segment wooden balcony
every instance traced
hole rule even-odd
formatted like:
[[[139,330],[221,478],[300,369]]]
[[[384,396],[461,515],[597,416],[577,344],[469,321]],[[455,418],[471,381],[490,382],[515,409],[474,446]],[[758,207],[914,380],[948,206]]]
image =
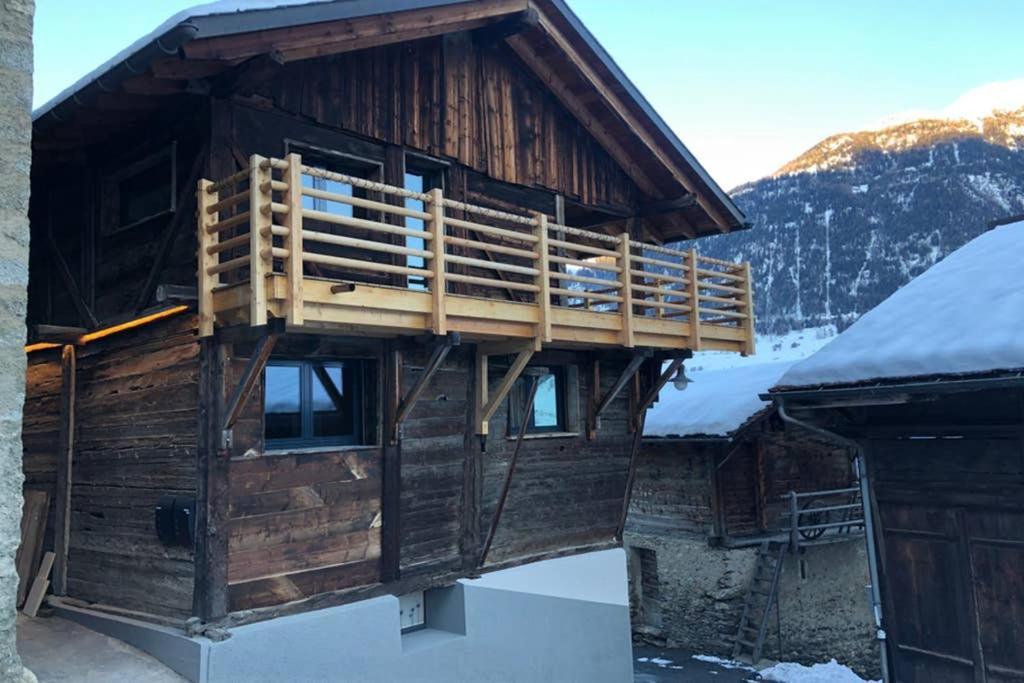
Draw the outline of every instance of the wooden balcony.
[[[754,350],[750,264],[717,260],[632,239],[558,224],[544,214],[516,210],[494,201],[495,209],[448,199],[439,189],[422,193],[308,166],[294,153],[283,160],[252,156],[249,168],[219,181],[202,180],[199,184],[199,303],[201,335],[209,336],[217,325],[264,325],[270,316],[285,319],[289,330],[375,336],[458,332],[468,340],[532,340],[535,347],[648,347],[658,349],[715,349],[751,354]]]

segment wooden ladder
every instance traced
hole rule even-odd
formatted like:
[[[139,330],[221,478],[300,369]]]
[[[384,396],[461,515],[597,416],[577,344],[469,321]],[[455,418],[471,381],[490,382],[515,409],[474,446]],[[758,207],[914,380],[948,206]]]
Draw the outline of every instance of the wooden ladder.
[[[767,632],[771,609],[777,601],[779,585],[787,547],[785,543],[764,541],[758,549],[754,572],[749,585],[742,614],[734,641],[732,659],[737,660],[749,658],[749,662],[754,666],[760,661]]]

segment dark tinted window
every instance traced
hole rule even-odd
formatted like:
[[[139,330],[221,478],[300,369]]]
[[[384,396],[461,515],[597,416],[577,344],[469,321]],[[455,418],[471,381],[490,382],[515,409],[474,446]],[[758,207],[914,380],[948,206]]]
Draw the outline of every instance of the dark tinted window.
[[[334,445],[346,445],[362,443],[359,391],[362,371],[361,361],[270,361],[265,372],[265,438],[269,447]]]

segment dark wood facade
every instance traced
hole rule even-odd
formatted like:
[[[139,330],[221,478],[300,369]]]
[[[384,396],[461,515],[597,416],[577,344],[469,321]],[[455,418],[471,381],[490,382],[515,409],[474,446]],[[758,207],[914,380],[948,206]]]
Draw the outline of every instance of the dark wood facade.
[[[825,409],[808,411],[804,415],[858,440],[864,450],[872,493],[883,615],[891,676],[896,681],[1024,681],[1024,552],[1024,390],[1010,388],[969,390],[969,381],[961,391],[925,390],[904,396],[895,404],[879,394],[847,402],[856,405],[841,412]],[[813,403],[796,402],[796,406],[813,407]]]
[[[843,489],[855,484],[849,449],[819,440],[786,426],[773,415],[747,427],[733,439],[687,439],[649,438],[644,441],[630,513],[629,529],[643,533],[664,533],[710,539],[717,543],[742,543],[780,534],[788,524],[784,517],[789,505],[783,497],[791,491],[799,493]]]
[[[656,377],[663,356],[651,356],[636,380],[610,403],[598,428],[587,434],[586,416],[612,386],[634,352],[544,349],[531,364],[564,368],[573,375],[574,426],[565,433],[526,439],[486,566],[479,557],[513,450],[507,400],[499,406],[483,439],[474,430],[475,344],[454,347],[393,439],[385,426],[424,371],[432,348],[414,339],[369,338],[352,329],[282,334],[276,327],[226,328],[200,341],[193,308],[94,341],[77,333],[66,348],[77,348],[72,417],[60,405],[68,397],[58,348],[33,352],[28,370],[24,444],[27,485],[51,490],[56,519],[65,509],[70,520],[67,549],[52,530],[53,544],[67,566],[66,596],[157,617],[219,619],[231,612],[292,604],[313,607],[372,594],[435,586],[489,568],[613,543],[620,520],[638,403]],[[196,282],[195,188],[198,177],[227,177],[246,165],[249,155],[283,155],[296,147],[349,155],[376,169],[376,180],[401,185],[410,159],[440,168],[448,195],[458,200],[524,206],[598,226],[637,218],[642,204],[662,197],[643,190],[592,132],[504,42],[466,31],[294,60],[168,59],[66,121],[37,132],[33,182],[29,324],[39,342],[55,341],[56,326],[98,330],[185,302]],[[273,359],[354,358],[366,363],[360,400],[363,446],[268,449],[264,441],[264,391],[258,379],[227,436],[222,426],[235,391],[270,336]],[[124,170],[170,158],[167,206],[134,222],[126,220]],[[161,543],[154,528],[154,508],[169,499],[194,504],[195,547]],[[487,380],[496,391],[507,365],[495,352]],[[73,448],[61,456],[62,427],[72,433]],[[58,473],[69,461],[71,476],[61,484]]]

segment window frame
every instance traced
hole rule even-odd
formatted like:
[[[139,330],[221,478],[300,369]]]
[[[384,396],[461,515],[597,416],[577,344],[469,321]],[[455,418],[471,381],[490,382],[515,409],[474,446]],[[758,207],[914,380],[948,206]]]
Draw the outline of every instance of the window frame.
[[[263,375],[263,440],[265,450],[274,451],[294,449],[366,446],[363,420],[362,389],[365,378],[365,361],[358,359],[301,359],[273,358],[267,362]],[[315,373],[314,368],[318,363],[327,367],[341,366],[343,381],[346,374],[347,366],[351,366],[351,391],[353,395],[353,413],[352,418],[353,430],[351,434],[332,436],[313,436],[314,416],[313,394]],[[266,430],[266,371],[271,367],[299,367],[299,398],[300,436],[287,438],[268,438]]]
[[[177,209],[178,180],[177,175],[177,141],[171,141],[155,151],[107,173],[103,176],[102,183],[103,205],[101,223],[101,233],[105,236],[115,235],[150,222],[158,218],[173,214]],[[121,187],[126,181],[167,163],[169,176],[167,186],[168,194],[166,208],[126,223],[121,218]]]
[[[574,365],[544,365],[549,370],[549,374],[555,377],[557,418],[556,425],[538,427],[534,424],[528,425],[524,435],[525,438],[555,437],[579,434],[578,415],[579,386],[578,370]],[[507,437],[513,438],[518,436],[527,397],[529,377],[523,373],[516,381],[507,399]],[[535,423],[536,409],[531,411],[531,423]],[[574,402],[577,406],[577,410],[573,410]]]
[[[444,192],[447,185],[449,165],[443,161],[412,152],[406,151],[403,158],[402,179],[402,187],[408,190],[408,175],[416,175],[423,179],[422,193],[429,193],[432,189],[439,188]],[[421,291],[429,291],[429,283],[427,279],[414,276],[405,276],[405,288]],[[415,267],[426,267],[426,262],[414,264],[410,263],[412,256],[405,256],[403,265]],[[418,238],[407,236],[403,246],[418,248],[426,247],[410,242]],[[420,208],[420,210],[428,210],[424,207],[409,207],[409,201],[419,201],[406,199],[403,205],[407,208]],[[403,222],[403,227],[411,229],[408,217]],[[428,232],[428,226],[424,223],[420,228],[424,233]]]

